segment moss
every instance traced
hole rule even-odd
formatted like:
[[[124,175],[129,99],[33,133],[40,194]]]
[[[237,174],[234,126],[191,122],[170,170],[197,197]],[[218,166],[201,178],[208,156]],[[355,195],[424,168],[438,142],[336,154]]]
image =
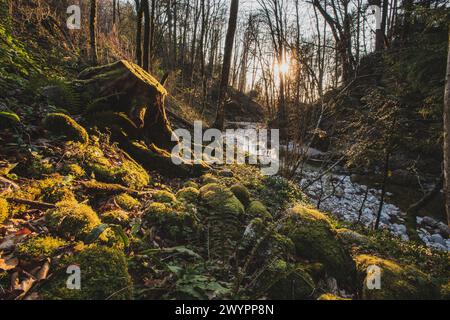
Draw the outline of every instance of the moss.
[[[9,207],[8,203],[6,199],[0,198],[0,224],[4,223],[8,218],[9,216]]]
[[[340,297],[330,293],[326,293],[328,294],[323,294],[316,300],[333,301],[331,300],[338,301],[347,301],[352,299],[348,299]]]
[[[41,189],[39,199],[45,202],[56,203],[64,201],[75,201],[75,196],[71,189],[70,183],[64,180],[62,176],[58,175],[55,175],[43,180],[37,181],[37,187]]]
[[[80,142],[85,144],[89,144],[89,137],[85,129],[69,116],[61,113],[54,113],[47,115],[44,121],[47,130],[48,130],[54,134],[59,135],[65,136],[69,141],[73,141]]]
[[[117,205],[121,207],[123,210],[127,210],[130,211],[137,208],[141,205],[139,201],[134,198],[126,193],[122,193],[114,198],[115,201]]]
[[[181,207],[175,206],[169,205],[171,204],[154,202],[146,209],[144,216],[146,221],[152,225],[157,226],[160,231],[166,236],[173,240],[180,241],[187,240],[196,235],[199,228],[198,220],[194,211],[181,205]]]
[[[432,281],[430,276],[424,273],[413,266],[409,265],[402,265],[394,261],[380,258],[375,256],[367,255],[360,255],[355,258],[359,275],[359,280],[362,280],[362,298],[372,300],[407,300],[435,299],[439,295]],[[366,283],[367,271],[370,266],[378,266],[381,270],[381,290],[368,290]]]
[[[251,216],[252,217],[258,217],[263,219],[268,220],[272,219],[272,216],[265,206],[261,202],[257,201],[252,201],[249,205],[246,211],[247,215]]]
[[[283,260],[279,259],[269,264],[267,268],[263,273],[258,281],[259,290],[266,293],[269,299],[280,300],[292,300],[311,299],[315,289],[314,281],[304,268],[300,265],[290,264]]]
[[[57,208],[48,210],[45,216],[48,227],[62,237],[74,237],[78,240],[84,240],[87,235],[97,226],[102,223],[99,218],[92,208],[87,205],[78,203],[74,201],[65,201],[57,204]]]
[[[178,200],[183,201],[190,203],[195,203],[198,201],[200,193],[198,189],[192,187],[189,187],[182,189],[177,192],[176,196]]]
[[[243,215],[245,210],[241,202],[234,195],[229,189],[218,184],[208,184],[200,189],[200,196],[203,201],[209,206],[213,213],[237,216]]]
[[[153,198],[156,202],[165,203],[171,204],[172,203],[176,202],[176,197],[172,192],[165,190],[158,190],[152,194]]]
[[[62,170],[63,173],[67,175],[70,175],[76,178],[80,178],[85,176],[86,174],[85,170],[80,166],[77,164],[72,164],[65,164]]]
[[[72,256],[65,258],[61,264],[60,272],[50,279],[47,284],[42,287],[40,294],[44,300],[128,300],[132,298],[133,292],[133,285],[132,280],[128,272],[127,260],[123,252],[117,249],[100,246],[89,246],[76,253]],[[69,265],[76,265],[80,267],[81,273],[81,290],[69,290],[66,285],[67,277],[66,270]]]
[[[114,157],[114,162],[112,159],[106,158],[104,152],[99,147],[90,145],[84,149],[84,151],[79,154],[73,155],[81,162],[82,162],[87,172],[94,175],[96,179],[102,182],[119,184],[136,189],[140,189],[148,185],[150,181],[150,178],[147,172],[137,163],[128,156],[113,148],[107,150],[111,157]],[[74,149],[78,149],[76,145]],[[117,158],[121,159],[118,162]]]
[[[188,181],[184,183],[183,186],[185,188],[193,188],[198,189],[200,188],[198,184],[192,181]]]
[[[246,187],[240,184],[235,184],[237,185],[233,185],[230,189],[233,193],[240,201],[246,208],[249,205],[250,201],[250,193]]]
[[[45,236],[43,237],[36,237],[31,239],[24,243],[20,244],[17,248],[17,256],[22,259],[30,259],[41,260],[45,258],[52,257],[58,249],[66,245],[66,242],[63,240],[49,236]]]
[[[284,232],[291,238],[295,245],[296,254],[300,257],[317,262],[323,263],[327,272],[341,282],[345,284],[349,284],[354,283],[355,271],[355,265],[349,254],[337,238],[336,233],[329,219],[322,213],[318,211],[301,205],[298,205],[290,211],[289,216],[285,224],[285,228]]]
[[[450,282],[449,280],[446,284],[442,285],[440,291],[441,299],[446,300],[450,300]]]
[[[129,220],[129,216],[127,212],[120,210],[112,210],[114,211],[109,211],[101,215],[102,221],[109,224],[113,224],[120,225],[124,227],[128,225]]]
[[[219,183],[219,179],[212,175],[213,174],[207,173],[201,177],[202,185],[205,185],[215,183]]]

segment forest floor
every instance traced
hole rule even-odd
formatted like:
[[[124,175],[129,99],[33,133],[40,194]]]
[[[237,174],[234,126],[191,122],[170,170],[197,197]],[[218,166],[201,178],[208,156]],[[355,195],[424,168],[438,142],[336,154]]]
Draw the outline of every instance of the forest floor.
[[[76,67],[55,50],[50,56],[42,42],[26,42],[12,36],[11,29],[0,21],[0,126],[0,299],[9,299],[262,299],[450,299],[448,254],[414,242],[404,241],[388,232],[374,231],[341,221],[330,215],[317,210],[299,186],[281,177],[262,176],[258,167],[235,165],[211,168],[207,173],[176,178],[167,175],[167,170],[148,169],[113,142],[110,133],[89,125],[76,109],[86,107],[66,83],[75,79]],[[382,290],[372,290],[366,285],[371,276],[368,270],[374,265],[381,268]],[[55,87],[59,89],[57,99],[50,94]],[[80,273],[80,284],[76,280],[77,269]]]

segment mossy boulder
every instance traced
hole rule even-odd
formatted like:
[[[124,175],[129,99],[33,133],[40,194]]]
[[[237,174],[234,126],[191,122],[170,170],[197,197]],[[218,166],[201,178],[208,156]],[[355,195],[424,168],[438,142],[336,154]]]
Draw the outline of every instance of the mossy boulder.
[[[80,154],[75,155],[83,165],[86,171],[89,175],[93,174],[98,181],[108,183],[120,184],[130,188],[141,189],[149,184],[150,180],[150,177],[144,168],[125,154],[118,150],[111,148],[111,150],[107,150],[109,154],[113,155],[114,159],[105,156],[104,151],[97,146],[88,145]],[[81,148],[74,146],[75,151]]]
[[[62,237],[73,237],[78,240],[84,240],[87,235],[96,227],[102,223],[95,211],[88,205],[78,203],[75,201],[64,201],[59,203],[58,203],[56,208],[47,211],[45,216],[47,225],[53,232]]]
[[[177,198],[176,197],[172,192],[165,190],[157,190],[159,191],[155,191],[152,195],[153,198],[156,202],[165,203],[171,204],[176,202]]]
[[[249,190],[244,186],[240,184],[234,184],[230,189],[233,193],[246,208],[249,205],[251,196]]]
[[[403,265],[392,260],[385,259],[370,255],[358,255],[355,259],[361,284],[362,298],[369,300],[410,300],[435,299],[439,297],[439,293],[432,281],[430,276],[419,270],[415,267],[410,265]],[[367,284],[368,269],[372,266],[380,267],[381,275],[381,290],[369,290]]]
[[[8,218],[9,216],[9,207],[8,203],[6,199],[0,198],[0,224],[4,223]]]
[[[117,195],[114,199],[115,203],[121,208],[124,210],[130,211],[140,207],[141,204],[138,200],[126,193],[121,193],[123,194]]]
[[[295,245],[296,255],[299,257],[317,262],[323,263],[327,273],[336,278],[341,284],[353,284],[356,274],[355,264],[350,255],[338,239],[336,232],[329,219],[322,213],[316,210],[308,208],[302,205],[298,205],[290,210],[285,226],[284,231],[287,236],[291,238]]]
[[[53,257],[57,250],[63,247],[67,244],[63,239],[56,238],[49,236],[41,236],[32,238],[25,242],[18,245],[16,252],[17,256],[22,259],[33,260],[41,260],[49,257]]]
[[[265,206],[264,204],[259,201],[252,201],[249,205],[246,210],[246,214],[249,216],[253,217],[257,217],[261,218],[265,220],[269,220],[272,219],[272,216]]]
[[[144,218],[151,226],[156,226],[163,235],[175,241],[182,241],[189,240],[196,236],[199,230],[199,221],[196,215],[193,207],[189,208],[179,204],[172,204],[153,202],[146,210],[144,214]]]
[[[128,213],[124,211],[120,210],[114,210],[103,213],[101,216],[101,218],[104,223],[111,224],[119,225],[125,227],[128,225],[130,219]]]
[[[75,196],[71,188],[71,184],[64,179],[65,178],[59,175],[60,174],[55,174],[46,179],[40,180],[35,182],[36,187],[40,189],[40,193],[39,200],[46,202],[52,203],[56,203],[64,201],[76,201]]]
[[[328,294],[323,294],[316,300],[327,301],[347,301],[352,299],[343,298],[330,293],[326,293]]]
[[[200,188],[198,184],[192,181],[188,181],[184,183],[183,186],[185,188],[193,188],[198,189]]]
[[[177,192],[176,197],[179,201],[184,201],[188,203],[193,203],[193,204],[197,202],[199,198],[200,192],[198,189],[192,187],[188,187],[182,189]]]
[[[46,116],[44,123],[47,130],[58,136],[65,136],[69,141],[73,141],[80,142],[84,144],[89,144],[89,136],[85,129],[69,116],[65,114],[61,113],[53,113]]]
[[[209,184],[218,183],[220,182],[219,179],[210,173],[207,173],[201,177],[201,181],[203,186]]]
[[[40,295],[44,300],[128,300],[132,299],[133,293],[133,285],[132,280],[128,272],[128,267],[126,258],[123,252],[117,249],[94,245],[83,248],[72,256],[66,257],[60,264],[60,271],[41,288]],[[66,273],[67,267],[73,265],[79,266],[81,271],[81,290],[68,290],[66,283],[68,275]]]
[[[269,299],[278,300],[299,300],[312,299],[315,289],[315,284],[313,280],[306,270],[300,265],[290,264],[283,260],[279,259],[269,264],[267,268],[263,273],[258,281],[259,290],[262,290]]]

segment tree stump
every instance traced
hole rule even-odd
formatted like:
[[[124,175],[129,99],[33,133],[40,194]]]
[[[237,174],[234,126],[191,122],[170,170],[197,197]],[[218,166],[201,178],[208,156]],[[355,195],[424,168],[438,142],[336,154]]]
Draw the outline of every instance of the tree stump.
[[[159,170],[171,175],[184,176],[199,175],[207,169],[206,165],[196,165],[186,162],[181,165],[173,165],[170,152],[179,141],[172,141],[173,133],[170,122],[167,117],[164,102],[168,92],[156,79],[137,65],[127,61],[122,60],[111,64],[87,69],[82,72],[75,83],[76,91],[82,95],[87,102],[84,116],[87,121],[101,130],[107,130],[115,141],[137,161],[149,170]]]

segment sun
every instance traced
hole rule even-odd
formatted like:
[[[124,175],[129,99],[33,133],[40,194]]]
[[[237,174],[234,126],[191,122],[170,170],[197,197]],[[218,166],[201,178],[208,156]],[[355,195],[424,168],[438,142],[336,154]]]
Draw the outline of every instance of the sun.
[[[290,64],[288,60],[283,61],[285,62],[280,63],[276,63],[274,66],[274,70],[275,74],[283,75],[284,76],[288,74],[290,70]]]

